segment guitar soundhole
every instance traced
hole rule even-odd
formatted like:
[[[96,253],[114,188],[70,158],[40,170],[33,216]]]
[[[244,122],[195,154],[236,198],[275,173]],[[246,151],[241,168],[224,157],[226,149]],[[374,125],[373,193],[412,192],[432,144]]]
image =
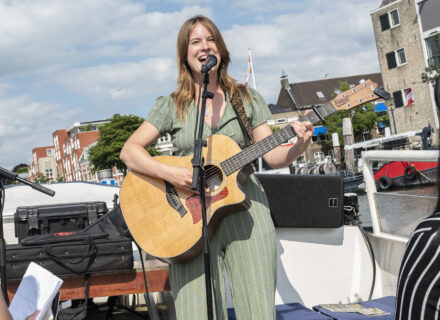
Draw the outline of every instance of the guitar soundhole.
[[[222,185],[223,179],[223,174],[221,170],[216,166],[212,165],[209,165],[205,166],[205,185],[206,193],[210,192],[214,192]]]

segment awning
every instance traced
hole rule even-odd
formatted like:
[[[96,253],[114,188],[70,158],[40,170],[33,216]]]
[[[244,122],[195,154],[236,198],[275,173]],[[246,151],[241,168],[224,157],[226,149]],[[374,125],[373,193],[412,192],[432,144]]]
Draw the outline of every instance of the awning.
[[[387,107],[386,107],[385,103],[382,102],[380,103],[375,104],[374,109],[375,112],[382,112],[387,111]]]
[[[323,126],[316,126],[318,127],[314,127],[314,131],[313,136],[324,135],[328,133],[328,131],[327,127]]]
[[[385,126],[385,124],[383,123],[378,123],[379,127],[380,128],[384,128]]]

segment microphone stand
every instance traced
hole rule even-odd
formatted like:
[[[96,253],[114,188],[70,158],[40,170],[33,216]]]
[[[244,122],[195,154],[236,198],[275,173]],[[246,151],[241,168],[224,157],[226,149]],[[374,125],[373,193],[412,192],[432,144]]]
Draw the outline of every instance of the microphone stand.
[[[192,185],[192,189],[196,190],[198,185],[202,214],[202,237],[204,261],[206,295],[208,319],[213,320],[213,309],[211,284],[210,253],[209,234],[207,226],[205,195],[205,179],[202,155],[202,148],[207,146],[207,142],[202,139],[204,124],[204,118],[207,98],[212,99],[215,95],[211,92],[207,91],[207,86],[209,82],[209,76],[208,72],[204,72],[202,102],[197,138],[194,142],[194,155],[192,159],[193,172]]]
[[[27,185],[41,192],[54,197],[55,192],[54,191],[35,183],[32,183],[20,177],[15,173],[0,167],[0,232],[0,268],[1,290],[7,305],[9,305],[9,300],[7,292],[6,262],[6,243],[4,238],[3,223],[3,212],[5,197],[5,190],[6,180],[17,181]]]

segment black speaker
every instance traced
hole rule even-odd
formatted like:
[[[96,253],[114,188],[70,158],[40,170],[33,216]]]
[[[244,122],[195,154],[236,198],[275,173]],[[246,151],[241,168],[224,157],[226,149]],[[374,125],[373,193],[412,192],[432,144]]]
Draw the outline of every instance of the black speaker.
[[[321,228],[337,228],[343,225],[344,207],[343,177],[332,175],[305,175],[283,174],[256,174],[264,189],[269,202],[270,209],[273,220],[276,227]]]

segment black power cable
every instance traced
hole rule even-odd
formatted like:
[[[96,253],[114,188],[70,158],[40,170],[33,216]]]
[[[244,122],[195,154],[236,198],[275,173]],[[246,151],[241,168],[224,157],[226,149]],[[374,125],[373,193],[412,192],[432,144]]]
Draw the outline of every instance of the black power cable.
[[[363,237],[366,241],[367,242],[370,255],[372,264],[373,272],[373,277],[370,291],[369,298],[368,300],[372,300],[373,293],[375,286],[376,274],[376,270],[375,257],[372,245],[364,229],[359,225],[358,226],[359,230],[360,230]]]

